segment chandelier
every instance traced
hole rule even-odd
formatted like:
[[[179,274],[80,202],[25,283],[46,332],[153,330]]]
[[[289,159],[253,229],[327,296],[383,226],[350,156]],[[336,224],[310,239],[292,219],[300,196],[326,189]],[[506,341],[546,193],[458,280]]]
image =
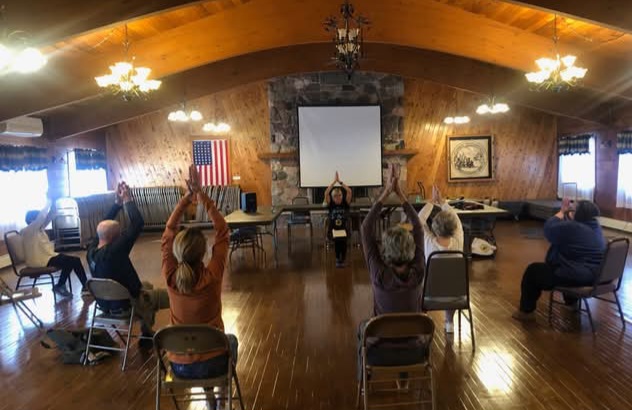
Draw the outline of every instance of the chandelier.
[[[210,123],[205,123],[203,126],[203,131],[215,134],[222,134],[227,132],[231,130],[231,126],[224,122],[213,123],[209,122]]]
[[[496,102],[495,97],[492,96],[489,101],[478,106],[476,112],[480,115],[504,113],[508,112],[510,109],[506,103],[502,103]]]
[[[558,40],[557,31],[557,16],[554,17],[554,34],[553,39],[555,51],[555,58],[541,58],[535,61],[540,71],[525,74],[528,82],[531,83],[533,88],[538,90],[542,89],[546,90],[550,90],[558,92],[569,88],[577,84],[577,81],[581,79],[585,76],[587,69],[575,66],[576,57],[571,55],[560,57],[557,44]]]
[[[154,80],[147,80],[151,69],[144,67],[135,67],[133,62],[135,57],[132,57],[131,62],[128,58],[129,44],[127,25],[125,25],[125,39],[123,43],[125,51],[125,60],[117,63],[109,67],[112,73],[97,77],[95,79],[99,87],[108,88],[114,94],[121,95],[125,101],[129,101],[136,97],[143,97],[148,93],[159,88],[162,81]]]
[[[187,111],[186,107],[186,103],[182,103],[180,109],[170,112],[168,116],[168,120],[174,122],[184,122],[195,121],[193,122],[201,121],[203,118],[202,114],[197,110],[193,110]]]
[[[335,46],[335,50],[333,60],[338,68],[345,72],[349,81],[355,69],[359,67],[359,61],[363,56],[363,27],[370,28],[370,21],[362,15],[354,16],[354,6],[346,0],[339,9],[343,19],[339,21],[337,17],[333,16],[328,17],[323,23],[326,31],[333,34],[333,42]]]
[[[47,63],[47,60],[38,49],[28,46],[28,36],[26,32],[22,31],[10,31],[7,26],[4,15],[4,4],[0,8],[0,72],[4,71],[22,73],[29,73],[37,71]]]

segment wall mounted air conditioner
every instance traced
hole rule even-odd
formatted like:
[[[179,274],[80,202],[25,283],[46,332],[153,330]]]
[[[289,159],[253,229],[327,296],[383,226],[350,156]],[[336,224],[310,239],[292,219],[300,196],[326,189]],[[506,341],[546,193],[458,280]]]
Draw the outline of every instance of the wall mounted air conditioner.
[[[29,138],[36,137],[40,137],[43,133],[43,124],[41,119],[37,118],[24,116],[5,121],[0,123],[0,136],[4,136],[25,137]]]

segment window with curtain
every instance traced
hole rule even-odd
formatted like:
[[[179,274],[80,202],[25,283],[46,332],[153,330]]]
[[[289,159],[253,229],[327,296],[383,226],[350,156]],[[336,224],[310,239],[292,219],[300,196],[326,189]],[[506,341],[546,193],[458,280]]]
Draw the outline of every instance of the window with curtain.
[[[46,196],[48,189],[47,167],[49,162],[46,148],[23,146],[0,145],[0,190],[10,197],[0,202],[0,235],[4,235],[5,232],[14,229],[18,230],[26,226],[25,215],[28,210],[42,209],[46,203]]]
[[[617,134],[618,166],[618,175],[617,190],[616,207],[623,208],[632,208],[632,132],[626,132]]]
[[[68,177],[69,195],[72,197],[80,197],[107,192],[106,162],[104,153],[96,150],[77,149],[68,152]]]
[[[563,137],[558,140],[558,152],[559,156],[558,169],[558,197],[564,197],[564,184],[576,184],[577,188],[577,199],[583,199],[592,201],[594,197],[595,179],[595,138],[590,134],[568,137]]]

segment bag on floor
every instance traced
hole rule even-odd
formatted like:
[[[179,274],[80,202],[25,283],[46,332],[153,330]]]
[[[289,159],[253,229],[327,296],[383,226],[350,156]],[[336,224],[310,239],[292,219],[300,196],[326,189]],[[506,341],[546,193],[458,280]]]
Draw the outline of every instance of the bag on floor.
[[[43,347],[50,349],[56,348],[61,351],[62,364],[83,364],[87,342],[89,329],[76,329],[74,330],[53,328],[48,330],[40,342]],[[117,343],[112,338],[107,331],[100,329],[93,329],[92,343],[104,346],[116,347]],[[111,355],[107,352],[92,348],[88,358],[88,364],[94,365],[99,363],[105,358]],[[45,340],[47,340],[53,343],[49,343]]]
[[[488,242],[480,238],[476,237],[472,240],[471,249],[471,253],[475,255],[482,256],[489,256],[494,255],[497,247]]]

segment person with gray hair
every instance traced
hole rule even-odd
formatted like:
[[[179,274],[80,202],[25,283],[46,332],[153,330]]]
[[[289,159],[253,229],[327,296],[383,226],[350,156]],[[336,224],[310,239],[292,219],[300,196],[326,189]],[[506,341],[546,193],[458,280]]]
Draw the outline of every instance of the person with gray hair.
[[[361,226],[361,237],[366,264],[370,274],[374,298],[373,314],[376,316],[387,313],[421,312],[421,289],[424,273],[423,232],[418,216],[408,201],[399,184],[399,168],[391,165],[385,188],[365,218]],[[414,341],[403,342],[401,346],[382,346],[378,340],[371,342],[368,355],[369,362],[375,364],[404,365],[417,362],[420,356],[425,354],[423,348]],[[392,192],[395,192],[413,228],[412,233],[400,226],[390,228],[382,234],[382,246],[378,246],[375,230],[383,204]],[[358,335],[358,378],[361,373],[361,358],[362,334],[367,322],[365,319],[359,324]],[[407,378],[402,374],[402,379]]]
[[[424,232],[424,248],[426,259],[432,252],[451,250],[463,252],[464,237],[463,228],[460,220],[457,214],[451,206],[442,198],[441,193],[436,184],[433,189],[432,201],[427,203],[420,211],[418,215]],[[454,328],[453,323],[454,310],[445,310],[445,323],[444,327],[446,333],[453,333]],[[432,218],[431,227],[428,226],[428,221],[436,204],[442,209]]]

